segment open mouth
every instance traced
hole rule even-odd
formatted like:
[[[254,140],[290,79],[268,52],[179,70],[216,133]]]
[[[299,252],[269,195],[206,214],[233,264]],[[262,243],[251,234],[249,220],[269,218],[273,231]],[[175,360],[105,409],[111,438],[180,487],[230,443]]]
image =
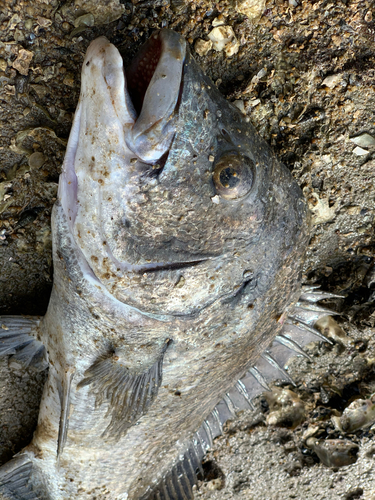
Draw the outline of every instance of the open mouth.
[[[154,35],[140,50],[133,60],[130,66],[125,71],[127,83],[127,88],[137,115],[141,113],[145,95],[148,87],[154,74],[162,53],[162,43],[160,37]]]
[[[184,62],[186,49],[185,45],[186,41],[174,32],[167,30],[160,30],[152,35],[149,39],[140,49],[132,61],[129,67],[125,70],[127,85],[127,89],[130,95],[133,106],[138,116],[142,114],[144,104],[153,111],[157,111],[157,114],[165,116],[170,110],[170,105],[174,108],[177,100],[181,84],[182,67]]]
[[[77,192],[80,187],[78,178],[93,174],[89,159],[94,158],[97,171],[103,164],[109,174],[105,180],[108,185],[111,181],[111,174],[119,167],[107,161],[109,150],[120,158],[126,154],[150,166],[150,170],[168,154],[175,132],[175,124],[174,115],[180,94],[183,70],[186,53],[186,41],[176,33],[165,29],[155,33],[140,49],[127,70],[124,71],[122,58],[118,50],[103,37],[98,38],[90,44],[83,63],[80,100],[75,115],[60,179],[59,197],[72,227],[77,214]],[[122,178],[134,170],[131,164],[123,166]]]
[[[141,48],[126,71],[127,90],[137,117],[128,138],[127,143],[132,150],[145,162],[156,163],[168,150],[174,135],[173,118],[180,94],[184,62],[186,53],[186,43],[184,39],[174,32],[167,30],[162,30],[153,34],[150,38]]]

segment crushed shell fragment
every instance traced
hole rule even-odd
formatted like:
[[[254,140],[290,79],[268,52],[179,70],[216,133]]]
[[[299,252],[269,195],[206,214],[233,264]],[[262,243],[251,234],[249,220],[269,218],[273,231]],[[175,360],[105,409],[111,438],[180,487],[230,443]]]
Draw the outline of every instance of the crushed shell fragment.
[[[306,445],[314,451],[324,465],[328,467],[341,467],[352,464],[356,462],[359,449],[358,445],[348,440],[333,439],[319,440],[312,437],[306,440]]]
[[[375,421],[375,403],[370,399],[365,400],[359,399],[352,402],[344,411],[341,417],[333,416],[331,420],[336,428],[339,432],[350,433],[358,430],[367,428],[373,425]]]
[[[274,425],[290,427],[294,428],[300,424],[305,419],[305,407],[303,401],[299,398],[297,394],[290,390],[286,389],[281,389],[276,387],[270,392],[264,393],[264,396],[270,408],[270,413],[267,417],[266,421],[268,425]]]

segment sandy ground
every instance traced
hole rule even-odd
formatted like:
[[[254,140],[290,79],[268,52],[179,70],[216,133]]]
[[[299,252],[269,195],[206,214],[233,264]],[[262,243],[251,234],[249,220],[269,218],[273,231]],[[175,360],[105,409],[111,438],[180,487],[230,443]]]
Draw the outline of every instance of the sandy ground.
[[[373,297],[375,284],[374,259],[375,163],[375,68],[375,7],[373,1],[246,1],[207,1],[162,0],[118,3],[113,0],[59,2],[51,0],[29,2],[0,0],[0,314],[44,314],[52,284],[50,214],[56,197],[58,177],[75,107],[79,96],[80,68],[88,43],[103,34],[119,47],[126,64],[154,29],[166,26],[186,36],[194,56],[226,97],[239,106],[290,169],[304,191],[313,215],[312,235],[305,262],[304,279],[347,297],[333,304],[341,313],[333,348],[321,344],[311,348],[313,362],[302,361],[290,368],[296,382],[295,395],[275,408],[263,398],[257,403],[258,411],[241,415],[239,420],[231,423],[208,457],[204,477],[195,496],[200,499],[375,499],[373,463],[375,450],[372,429],[359,430],[345,435],[334,429],[331,418],[340,415],[355,398],[367,398],[375,391],[373,370],[374,354],[373,329],[375,319]],[[42,377],[9,372],[5,359],[0,364],[0,456],[2,463],[29,441],[36,422]],[[352,465],[328,467],[306,443],[306,434],[314,425],[317,438],[331,446],[327,453],[332,456],[332,439],[345,439],[359,446]],[[220,22],[236,36],[220,51],[210,50],[208,34]],[[298,409],[285,418],[284,412],[297,405]]]

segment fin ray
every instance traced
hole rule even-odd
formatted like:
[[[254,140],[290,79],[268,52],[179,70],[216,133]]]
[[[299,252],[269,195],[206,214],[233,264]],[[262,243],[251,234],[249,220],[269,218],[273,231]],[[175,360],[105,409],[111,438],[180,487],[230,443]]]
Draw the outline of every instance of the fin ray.
[[[74,373],[73,371],[68,371],[65,375],[65,379],[63,385],[63,391],[61,399],[61,412],[60,417],[58,438],[57,451],[57,457],[60,457],[66,442],[69,424],[70,402],[71,384],[73,379]]]
[[[46,492],[42,492],[40,486],[38,488],[34,488],[32,478],[33,470],[32,463],[26,454],[19,454],[4,465],[0,467],[0,498],[7,500],[48,500],[49,496]]]
[[[302,348],[313,340],[322,340],[333,343],[312,326],[321,317],[338,313],[315,304],[321,299],[342,297],[315,290],[317,286],[303,287],[300,299],[285,321],[282,330],[268,349],[262,353],[256,362],[236,384],[232,389],[225,393],[222,400],[218,402],[213,411],[205,418],[200,427],[195,433],[184,455],[160,481],[152,492],[147,493],[141,500],[193,500],[193,492],[192,487],[197,481],[197,470],[203,475],[201,460],[212,445],[214,439],[222,433],[225,422],[235,416],[236,411],[245,409],[254,408],[252,400],[266,390],[270,390],[269,384],[279,378],[295,385],[284,367],[293,354],[310,358]]]
[[[40,317],[6,316],[0,316],[0,356],[9,356],[9,366],[12,368],[31,368],[37,371],[44,371],[48,366],[46,351],[42,343],[31,335],[31,332],[40,324]]]
[[[84,374],[84,378],[78,383],[77,389],[90,385],[90,392],[94,393],[96,406],[100,406],[106,400],[108,404],[107,416],[111,416],[111,421],[102,434],[103,438],[117,439],[126,434],[127,430],[146,412],[157,395],[162,379],[162,367],[164,354],[171,341],[167,341],[164,346],[159,357],[146,371],[139,373],[132,372],[114,352],[99,357]]]

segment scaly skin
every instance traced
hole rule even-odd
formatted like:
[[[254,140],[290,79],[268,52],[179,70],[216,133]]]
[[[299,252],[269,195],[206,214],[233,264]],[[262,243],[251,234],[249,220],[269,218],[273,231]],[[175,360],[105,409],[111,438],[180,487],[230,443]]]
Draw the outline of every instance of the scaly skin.
[[[119,142],[112,133],[104,136],[111,109],[99,108],[89,113],[96,118],[86,123],[82,118],[95,103],[87,93],[94,85],[89,73],[106,50],[107,63],[119,64],[117,55],[104,39],[89,49],[84,63],[80,107],[80,125],[73,125],[71,141],[78,144],[78,154],[67,156],[65,169],[77,170],[77,209],[72,221],[68,217],[66,199],[56,203],[53,214],[54,285],[48,311],[38,330],[38,337],[47,348],[50,370],[42,401],[38,427],[31,445],[23,451],[33,461],[35,481],[42,477],[45,484],[40,487],[53,499],[139,499],[171,469],[206,416],[270,343],[282,327],[281,317],[298,298],[300,286],[300,271],[309,231],[307,210],[300,191],[287,169],[277,161],[270,149],[235,107],[226,102],[188,53],[183,67],[182,88],[173,119],[175,133],[165,165],[157,177],[147,175],[146,162],[131,163],[132,151],[124,148],[122,159],[125,172],[112,179],[120,164]],[[162,384],[150,407],[126,432],[113,436],[104,433],[110,423],[113,406],[106,400],[99,405],[90,385],[81,386],[88,369],[102,356],[110,357],[116,350],[123,354],[129,373],[143,374],[164,354]],[[254,175],[250,192],[238,199],[227,199],[215,190],[212,173],[219,158],[238,153],[251,159]],[[87,137],[96,138],[95,153],[81,154],[80,144],[89,144]],[[85,230],[96,228],[105,241],[86,235]],[[66,439],[61,438],[61,419],[68,418]],[[156,269],[160,263],[177,263],[176,268]],[[116,156],[113,168],[108,148],[113,146]],[[93,185],[91,214],[87,188]],[[102,197],[112,189],[116,202]],[[105,164],[109,176],[97,174]],[[116,268],[116,260],[125,264]],[[96,167],[90,166],[94,156]]]

